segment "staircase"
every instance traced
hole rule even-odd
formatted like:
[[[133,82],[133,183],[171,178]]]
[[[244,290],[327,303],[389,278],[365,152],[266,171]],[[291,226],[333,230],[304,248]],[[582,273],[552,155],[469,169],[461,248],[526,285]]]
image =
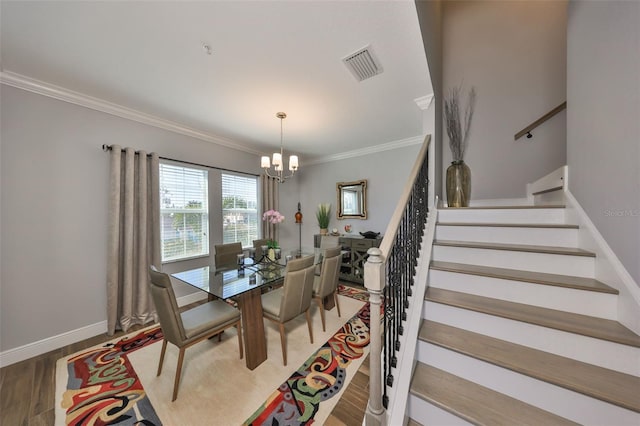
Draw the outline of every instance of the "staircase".
[[[618,291],[595,279],[595,254],[578,248],[578,226],[566,223],[564,205],[483,207],[458,209],[446,208],[439,210],[425,300],[407,411],[410,424],[439,425],[447,424],[526,425],[586,424],[601,425],[640,425],[640,337],[616,321]]]

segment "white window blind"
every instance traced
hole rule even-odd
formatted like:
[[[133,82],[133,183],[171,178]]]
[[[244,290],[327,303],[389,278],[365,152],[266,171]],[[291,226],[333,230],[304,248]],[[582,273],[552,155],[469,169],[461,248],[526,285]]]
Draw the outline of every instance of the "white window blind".
[[[199,256],[209,255],[208,172],[205,170],[160,163],[160,202],[162,257],[162,261],[170,261]]]
[[[251,177],[227,174],[222,174],[222,206],[223,228],[223,243],[241,242],[244,247],[253,246],[253,240],[258,238],[258,212],[257,191],[258,183],[256,177]]]

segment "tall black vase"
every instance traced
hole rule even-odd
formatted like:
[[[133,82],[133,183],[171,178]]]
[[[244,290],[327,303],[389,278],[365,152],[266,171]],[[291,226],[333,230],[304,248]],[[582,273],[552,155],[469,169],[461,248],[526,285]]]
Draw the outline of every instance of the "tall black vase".
[[[455,161],[447,168],[446,179],[446,184],[447,202],[449,207],[468,207],[470,198],[471,184],[471,175],[470,168],[462,161]]]

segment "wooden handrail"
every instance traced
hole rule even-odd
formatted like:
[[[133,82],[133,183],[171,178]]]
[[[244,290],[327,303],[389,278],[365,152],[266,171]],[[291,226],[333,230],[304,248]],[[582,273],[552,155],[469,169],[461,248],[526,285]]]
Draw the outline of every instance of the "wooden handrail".
[[[528,126],[514,135],[514,140],[516,140],[532,131],[535,128],[555,115],[567,107],[567,103],[566,101],[561,104],[550,111],[537,120],[532,123]]]
[[[383,238],[379,247],[384,258],[387,258],[392,246],[399,227],[401,218],[410,195],[416,178],[428,151],[431,140],[431,135],[427,135],[424,142],[406,182],[405,186],[391,218],[385,231]]]

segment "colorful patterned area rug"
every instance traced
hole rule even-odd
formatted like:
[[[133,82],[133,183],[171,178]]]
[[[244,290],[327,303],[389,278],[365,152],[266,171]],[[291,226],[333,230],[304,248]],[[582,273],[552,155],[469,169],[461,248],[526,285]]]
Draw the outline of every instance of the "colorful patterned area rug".
[[[300,367],[287,381],[282,384],[244,424],[249,425],[303,425],[312,424],[322,402],[335,397],[345,386],[348,366],[356,359],[362,358],[369,343],[369,305],[368,303],[353,317]]]
[[[202,362],[193,359],[185,362],[178,401],[169,402],[175,371],[175,360],[171,356],[169,344],[162,376],[155,378],[160,345],[154,345],[162,340],[162,331],[156,325],[96,347],[88,349],[59,360],[57,366],[56,425],[125,425],[198,424],[196,418],[209,424],[282,425],[309,425],[326,419],[347,384],[368,353],[369,337],[369,304],[357,304],[368,300],[368,294],[363,289],[340,285],[338,293],[353,300],[341,298],[341,305],[353,306],[351,312],[357,312],[331,335],[328,321],[327,342],[315,350],[304,363],[267,397],[257,397],[265,401],[260,405],[253,396],[253,413],[244,422],[240,419],[231,423],[216,415],[215,410],[234,410],[230,402],[212,392],[210,383],[226,371],[240,368],[239,374],[251,373],[244,366],[244,360],[226,361],[220,357],[220,367],[207,367],[207,372],[195,371]],[[276,357],[271,353],[270,359],[252,373],[265,374],[277,368],[267,362],[282,364],[279,352]],[[235,334],[223,339],[237,359],[237,338]],[[248,387],[240,392],[256,392],[260,387],[260,383],[245,383],[255,376],[248,376],[241,380]],[[193,354],[194,358],[210,358],[213,350],[203,345],[202,354]],[[201,413],[206,417],[195,417],[193,412],[211,407],[214,412]],[[230,393],[225,397],[232,401],[241,399],[220,387],[222,393]],[[204,374],[213,374],[213,380],[196,381]],[[314,329],[314,338],[321,330],[318,317]],[[159,396],[156,387],[166,391],[166,396]],[[188,388],[186,382],[190,380],[196,382]],[[210,373],[213,368],[220,368],[218,373]],[[164,380],[164,383],[151,383],[155,380]]]

